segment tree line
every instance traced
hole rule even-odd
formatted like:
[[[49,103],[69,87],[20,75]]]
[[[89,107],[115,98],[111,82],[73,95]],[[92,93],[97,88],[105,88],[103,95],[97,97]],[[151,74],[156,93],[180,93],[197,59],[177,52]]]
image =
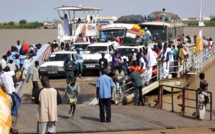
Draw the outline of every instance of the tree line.
[[[211,27],[215,26],[215,17],[213,17],[213,19],[212,17],[210,21],[206,21],[204,22],[205,26]],[[189,21],[188,26],[198,26],[198,23],[200,22],[190,22]]]
[[[24,20],[20,20],[18,25],[15,24],[15,22],[11,21],[7,23],[1,24],[0,25],[0,29],[35,29],[43,27],[43,23],[37,21],[29,23],[27,23],[27,21],[23,19]]]

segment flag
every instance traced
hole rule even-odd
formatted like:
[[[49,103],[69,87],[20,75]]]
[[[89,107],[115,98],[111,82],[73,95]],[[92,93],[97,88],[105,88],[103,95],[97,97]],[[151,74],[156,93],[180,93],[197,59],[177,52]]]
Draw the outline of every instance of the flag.
[[[51,54],[52,53],[52,49],[50,45],[48,48],[47,46],[47,48],[42,55],[42,61],[44,64],[44,60],[47,59],[48,59],[48,58]]]

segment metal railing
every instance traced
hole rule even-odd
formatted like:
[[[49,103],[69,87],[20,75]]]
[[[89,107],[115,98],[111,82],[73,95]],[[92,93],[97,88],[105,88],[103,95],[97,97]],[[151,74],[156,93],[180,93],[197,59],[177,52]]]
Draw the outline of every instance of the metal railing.
[[[175,112],[175,105],[176,105],[174,101],[174,89],[180,89],[182,92],[182,102],[181,109],[183,116],[186,112],[188,107],[189,108],[196,109],[197,107],[198,97],[197,99],[198,91],[199,90],[187,88],[185,87],[181,87],[165,85],[160,85],[160,87],[158,93],[158,101],[156,107],[162,109],[163,107],[163,87],[167,87],[171,88],[171,112]],[[213,103],[212,92],[207,91],[207,93],[210,99],[209,98],[209,103],[208,103],[210,106],[209,113],[210,111],[210,120],[212,120],[212,107]],[[189,98],[188,91],[191,92],[195,92],[195,97],[196,95],[195,99]],[[188,104],[188,100],[191,101],[197,102],[195,104],[195,106],[189,106]]]

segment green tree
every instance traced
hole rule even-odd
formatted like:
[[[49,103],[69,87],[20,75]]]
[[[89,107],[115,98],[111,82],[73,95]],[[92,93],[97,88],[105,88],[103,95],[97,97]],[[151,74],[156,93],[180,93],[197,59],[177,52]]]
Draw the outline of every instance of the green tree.
[[[12,21],[11,21],[7,24],[10,25],[14,25],[16,24]]]
[[[188,26],[198,26],[198,22],[190,22],[189,21]]]
[[[23,19],[24,20],[20,20],[19,23],[19,25],[23,25],[27,24],[27,21]]]
[[[211,21],[215,21],[215,17],[211,18],[210,22]]]

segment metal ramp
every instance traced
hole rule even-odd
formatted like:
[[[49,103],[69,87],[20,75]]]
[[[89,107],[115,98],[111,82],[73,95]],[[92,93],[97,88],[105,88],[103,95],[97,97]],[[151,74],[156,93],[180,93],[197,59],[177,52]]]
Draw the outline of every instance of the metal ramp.
[[[188,75],[195,75],[199,72],[195,70],[192,70],[186,73]]]
[[[154,82],[147,86],[142,89],[142,94],[144,95],[150,92],[158,87],[159,87],[159,81],[155,81],[157,82]]]

